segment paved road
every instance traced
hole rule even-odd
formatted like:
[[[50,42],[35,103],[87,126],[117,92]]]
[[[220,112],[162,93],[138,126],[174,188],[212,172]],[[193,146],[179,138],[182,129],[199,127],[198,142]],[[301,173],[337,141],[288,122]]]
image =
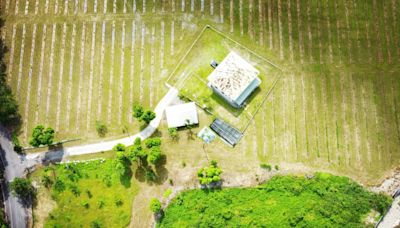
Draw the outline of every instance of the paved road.
[[[79,146],[61,148],[55,149],[51,151],[38,153],[28,154],[26,157],[26,165],[29,167],[42,163],[46,161],[60,161],[64,159],[69,156],[80,155],[112,150],[112,149],[116,144],[121,143],[128,146],[133,144],[134,140],[138,137],[145,139],[151,136],[155,131],[158,127],[162,119],[165,108],[177,99],[178,95],[178,91],[174,88],[170,88],[168,92],[160,101],[157,105],[154,111],[156,114],[156,118],[150,122],[150,123],[145,129],[138,133],[134,135],[128,137],[110,141],[100,142],[97,143]]]
[[[389,210],[382,220],[380,222],[377,227],[380,228],[388,228],[395,227],[399,225],[400,225],[400,196],[397,196],[394,200]]]
[[[16,177],[22,177],[26,166],[24,161],[13,150],[13,146],[10,140],[10,137],[7,132],[4,128],[0,127],[0,152],[2,161],[5,167],[5,177],[6,183],[2,186],[4,191],[5,197],[5,205],[6,213],[10,222],[11,227],[16,228],[23,228],[27,226],[28,214],[28,210],[19,202],[17,198],[12,195],[8,190],[8,183]]]

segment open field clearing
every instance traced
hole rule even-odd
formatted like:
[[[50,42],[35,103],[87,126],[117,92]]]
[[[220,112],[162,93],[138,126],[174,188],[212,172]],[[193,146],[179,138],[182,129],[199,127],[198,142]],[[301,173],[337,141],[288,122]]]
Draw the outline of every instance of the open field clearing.
[[[38,200],[47,202],[39,204],[35,211],[35,225],[39,227],[70,226],[89,226],[95,222],[107,227],[111,226],[122,227],[126,227],[130,222],[131,201],[138,192],[138,188],[136,182],[132,177],[132,173],[125,175],[118,174],[115,169],[114,160],[100,160],[78,163],[71,163],[47,167],[38,170],[32,178],[40,186]],[[51,184],[45,188],[43,179],[49,178]]]
[[[19,139],[26,145],[32,130],[38,123],[55,127],[57,139],[82,138],[79,144],[98,140],[94,122],[99,119],[107,124],[109,131],[107,137],[114,138],[138,132],[141,125],[131,118],[131,103],[138,102],[152,109],[167,90],[163,84],[205,26],[209,24],[249,49],[278,65],[283,71],[279,80],[250,125],[240,143],[233,149],[218,140],[203,149],[201,141],[187,139],[184,131],[179,133],[181,137],[177,142],[168,141],[164,146],[167,157],[166,167],[169,178],[186,174],[176,182],[183,185],[191,179],[196,169],[206,162],[204,149],[209,157],[217,160],[226,173],[242,174],[251,172],[261,163],[278,164],[283,167],[306,167],[349,176],[365,184],[377,184],[393,168],[399,165],[400,156],[400,2],[393,0],[341,1],[317,0],[169,0],[158,1],[130,0],[122,1],[102,0],[50,1],[38,0],[5,0],[0,3],[5,25],[1,31],[8,47],[7,59],[9,83],[19,103],[23,122]],[[146,194],[140,191],[135,199],[132,220],[142,225],[150,225],[137,218],[151,218],[151,213],[147,211],[150,194],[161,195],[168,184],[164,182],[162,186],[151,186]],[[200,127],[193,130],[197,132],[212,121],[212,117],[200,112]],[[158,133],[164,138],[168,136],[165,120]],[[210,59],[199,59],[199,63],[209,65]],[[187,161],[187,168],[181,168],[177,162]],[[217,41],[208,35],[209,43]],[[179,78],[179,73],[172,76]]]

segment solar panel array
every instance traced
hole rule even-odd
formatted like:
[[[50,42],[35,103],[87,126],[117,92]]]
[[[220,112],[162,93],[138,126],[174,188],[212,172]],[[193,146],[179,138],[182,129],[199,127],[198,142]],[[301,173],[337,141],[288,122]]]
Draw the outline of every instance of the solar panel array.
[[[243,135],[241,132],[227,123],[220,119],[217,119],[213,121],[213,122],[210,126],[210,128],[214,131],[228,143],[233,146],[234,146],[239,142]]]

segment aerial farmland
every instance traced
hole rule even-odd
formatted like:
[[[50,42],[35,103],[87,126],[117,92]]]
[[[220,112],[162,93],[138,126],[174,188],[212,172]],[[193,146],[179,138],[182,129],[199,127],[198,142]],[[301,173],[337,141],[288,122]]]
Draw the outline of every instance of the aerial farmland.
[[[228,227],[295,227],[299,226],[318,227],[369,226],[388,227],[400,224],[400,216],[391,218],[400,182],[400,2],[393,0],[341,1],[317,0],[4,0],[0,2],[1,22],[1,57],[0,120],[0,145],[5,172],[2,190],[11,196],[4,198],[3,221],[11,227],[195,227],[199,226]],[[165,109],[192,102],[195,108],[166,116]],[[213,89],[210,75],[219,73],[220,91]],[[245,77],[256,78],[251,93],[243,83]],[[237,106],[228,101],[233,95],[242,102]],[[173,118],[181,118],[180,125],[170,126]],[[334,205],[332,211],[324,211],[324,204]],[[227,60],[233,54],[237,60]]]

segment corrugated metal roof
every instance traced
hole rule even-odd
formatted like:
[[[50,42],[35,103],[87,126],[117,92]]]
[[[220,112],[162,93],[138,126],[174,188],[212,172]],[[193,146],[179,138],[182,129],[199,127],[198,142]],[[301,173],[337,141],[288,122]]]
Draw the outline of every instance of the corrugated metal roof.
[[[220,119],[215,119],[217,120],[214,120],[210,127],[213,130],[228,143],[233,146],[234,146],[239,142],[243,135],[240,131]]]

